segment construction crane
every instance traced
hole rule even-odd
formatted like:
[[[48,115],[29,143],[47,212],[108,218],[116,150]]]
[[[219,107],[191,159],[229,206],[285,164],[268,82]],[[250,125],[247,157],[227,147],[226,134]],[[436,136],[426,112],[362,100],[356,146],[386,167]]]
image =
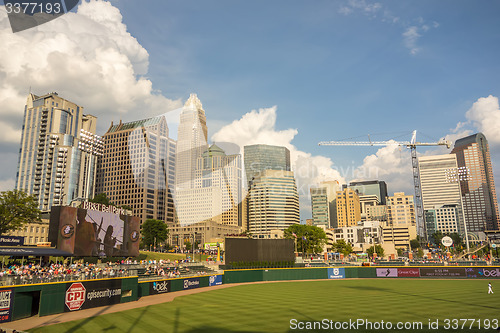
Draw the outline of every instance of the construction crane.
[[[413,172],[413,176],[415,191],[415,204],[417,216],[416,215],[417,229],[417,234],[427,243],[427,234],[423,214],[422,196],[420,179],[416,147],[419,146],[445,146],[450,149],[451,142],[443,139],[436,142],[416,142],[416,130],[413,130],[411,141],[406,141],[400,142],[392,140],[388,141],[372,141],[369,135],[368,136],[369,141],[365,142],[353,141],[327,141],[319,142],[319,146],[386,146],[390,145],[405,146],[411,150]]]

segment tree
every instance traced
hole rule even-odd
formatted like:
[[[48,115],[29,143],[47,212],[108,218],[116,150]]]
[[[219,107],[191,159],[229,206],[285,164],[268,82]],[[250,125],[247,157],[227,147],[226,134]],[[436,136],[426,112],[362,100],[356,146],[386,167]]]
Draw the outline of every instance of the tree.
[[[295,224],[284,230],[284,238],[296,240],[297,248],[297,252],[308,253],[319,253],[323,251],[323,245],[326,244],[327,239],[326,234],[321,228],[315,226],[311,226],[300,224]]]
[[[432,234],[430,238],[431,242],[435,244],[437,248],[441,246],[441,241],[444,236],[442,232],[441,231],[437,231],[433,233]]]
[[[338,241],[332,244],[332,249],[333,249],[337,252],[344,254],[346,256],[347,256],[353,252],[353,250],[352,245],[348,243],[343,239],[339,239]]]
[[[421,247],[420,243],[418,239],[414,239],[410,240],[410,245],[412,249],[416,249]]]
[[[165,241],[167,237],[169,232],[166,225],[163,221],[159,220],[152,219],[148,219],[143,223],[141,233],[142,233],[143,241],[144,246],[149,247],[152,245],[161,243]]]
[[[0,234],[2,235],[10,231],[21,229],[25,223],[40,221],[40,216],[41,212],[38,208],[38,203],[35,198],[22,191],[16,190],[11,191],[5,191],[0,193]]]
[[[188,252],[192,250],[192,243],[188,240],[187,239],[184,243],[185,246],[187,251],[188,251]]]
[[[378,244],[376,244],[375,247],[375,252],[376,252],[378,257],[384,257],[385,252],[382,246]],[[374,250],[374,246],[371,246],[371,247],[366,250],[368,251],[366,251],[369,256],[369,257],[373,257]]]
[[[88,201],[93,203],[97,203],[109,206],[109,205],[113,205],[110,201],[106,194],[107,193],[98,193],[100,194],[96,194],[93,198],[88,200]]]

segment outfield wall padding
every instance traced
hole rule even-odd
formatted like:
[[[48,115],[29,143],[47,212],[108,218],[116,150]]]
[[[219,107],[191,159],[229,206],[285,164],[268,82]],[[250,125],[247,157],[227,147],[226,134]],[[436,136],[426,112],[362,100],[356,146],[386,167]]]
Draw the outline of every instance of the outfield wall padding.
[[[500,266],[474,266],[467,267],[461,266],[398,267],[390,266],[376,266],[374,267],[328,267],[306,268],[280,268],[258,269],[226,270],[223,275],[201,276],[138,282],[138,277],[117,278],[60,282],[41,284],[10,286],[0,287],[0,294],[4,307],[0,315],[0,322],[15,320],[37,315],[42,316],[72,311],[77,311],[81,309],[134,301],[145,296],[225,284],[267,281],[327,279],[362,278],[407,278],[488,279],[500,279]]]

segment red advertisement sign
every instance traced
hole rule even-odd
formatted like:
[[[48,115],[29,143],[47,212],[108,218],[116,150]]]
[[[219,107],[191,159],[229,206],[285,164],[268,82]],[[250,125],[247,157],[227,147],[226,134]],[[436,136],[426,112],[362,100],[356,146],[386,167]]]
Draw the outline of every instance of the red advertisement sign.
[[[85,301],[86,291],[85,286],[81,283],[74,283],[66,290],[65,303],[66,305],[70,311],[79,310]]]
[[[398,268],[398,277],[420,277],[420,272],[419,268]]]

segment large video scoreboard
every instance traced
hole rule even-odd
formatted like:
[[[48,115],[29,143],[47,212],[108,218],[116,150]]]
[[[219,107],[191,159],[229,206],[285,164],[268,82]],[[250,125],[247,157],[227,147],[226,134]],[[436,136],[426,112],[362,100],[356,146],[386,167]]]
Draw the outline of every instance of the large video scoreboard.
[[[108,206],[100,204],[84,202],[80,208],[65,206],[53,206],[51,212],[49,230],[49,240],[57,249],[71,253],[75,256],[129,256],[133,257],[139,255],[140,226],[140,219],[135,216],[126,215],[123,209],[112,206]]]

